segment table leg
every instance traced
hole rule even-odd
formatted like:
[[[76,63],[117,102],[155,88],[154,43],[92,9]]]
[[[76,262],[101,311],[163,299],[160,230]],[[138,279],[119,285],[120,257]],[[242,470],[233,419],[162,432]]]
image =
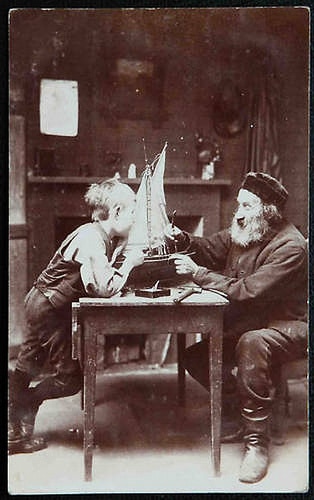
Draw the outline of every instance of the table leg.
[[[183,359],[186,343],[186,334],[177,334],[177,345],[178,367],[178,405],[184,407],[186,403],[185,382],[186,382],[185,377],[185,369]]]
[[[96,379],[96,369],[97,335],[94,326],[85,321],[84,328],[84,441],[83,445],[84,451],[85,481],[92,481],[92,462],[93,458],[94,436],[95,397]]]
[[[85,345],[84,338],[85,340],[84,334],[84,330],[83,332],[84,325],[80,322],[79,326],[80,330],[80,343],[81,363],[81,369],[84,375],[85,358],[85,354],[84,343]],[[81,391],[81,396],[80,400],[81,404],[81,409],[83,412],[84,408],[84,398],[85,388],[85,384],[84,382]],[[85,382],[85,378],[84,376],[84,380]]]
[[[76,360],[80,359],[79,350],[79,330],[78,326],[79,322],[78,317],[79,303],[73,301],[72,306],[72,359]]]
[[[83,360],[82,345],[81,328],[79,315],[80,307],[80,302],[73,302],[72,305],[72,359],[78,360],[81,368],[83,371]],[[82,387],[80,400],[81,404],[81,409],[84,410],[84,387]]]
[[[210,427],[211,453],[214,472],[215,476],[220,475],[220,459],[221,437],[221,400],[222,378],[222,337],[223,333],[222,328],[222,315],[217,312],[217,320],[214,325],[212,330],[209,335],[209,370],[210,392]]]

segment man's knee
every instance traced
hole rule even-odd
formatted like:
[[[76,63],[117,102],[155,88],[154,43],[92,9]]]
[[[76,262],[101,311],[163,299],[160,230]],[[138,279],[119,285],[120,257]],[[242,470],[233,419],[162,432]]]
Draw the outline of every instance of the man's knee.
[[[258,330],[252,330],[244,333],[240,338],[237,344],[236,349],[236,359],[239,360],[244,356],[247,357],[251,357],[253,361],[255,355],[262,350],[264,350],[267,344],[265,340],[264,332],[265,333],[269,331],[266,329],[262,329]]]
[[[196,380],[208,390],[209,385],[208,374],[209,359],[208,358],[208,344],[206,339],[187,348],[185,351],[183,362],[184,362],[184,366],[191,376]]]
[[[208,364],[208,352],[207,341],[203,340],[199,342],[192,345],[185,349],[184,353],[183,362],[184,366],[189,373],[194,372],[197,368],[201,366],[206,368]]]

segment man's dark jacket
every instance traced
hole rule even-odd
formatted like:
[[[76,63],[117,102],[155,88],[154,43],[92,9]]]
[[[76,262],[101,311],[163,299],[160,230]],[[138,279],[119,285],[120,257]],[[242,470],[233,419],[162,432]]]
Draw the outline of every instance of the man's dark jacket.
[[[285,221],[281,221],[267,236],[261,243],[255,243],[245,248],[239,246],[231,242],[230,230],[224,230],[215,234],[208,238],[197,237],[185,233],[185,237],[189,243],[188,250],[195,252],[194,259],[200,266],[192,279],[204,289],[212,288],[226,293],[230,301],[230,305],[225,315],[224,332],[231,330],[234,334],[240,334],[246,331],[268,327],[275,329],[297,341],[305,342],[307,335],[306,315],[307,311],[307,244],[305,239],[295,226]]]

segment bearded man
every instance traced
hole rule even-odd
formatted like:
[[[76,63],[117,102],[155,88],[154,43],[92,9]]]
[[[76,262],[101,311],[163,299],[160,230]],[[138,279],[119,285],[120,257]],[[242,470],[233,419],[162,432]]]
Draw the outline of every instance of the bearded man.
[[[250,483],[258,482],[266,475],[268,468],[269,425],[274,381],[283,363],[306,356],[307,348],[307,248],[306,241],[296,227],[283,218],[283,209],[289,193],[278,180],[264,173],[248,173],[244,180],[237,196],[238,207],[234,215],[230,229],[219,232],[207,238],[196,237],[184,232],[178,232],[177,237],[180,247],[195,252],[194,260],[187,256],[177,256],[175,262],[177,274],[190,276],[195,283],[206,289],[215,289],[226,294],[230,302],[224,317],[223,358],[224,363],[233,360],[237,368],[236,382],[241,414],[241,437],[244,441],[245,449],[239,476],[240,481]],[[186,349],[185,366],[191,375],[208,389],[208,368],[207,341],[204,340]]]

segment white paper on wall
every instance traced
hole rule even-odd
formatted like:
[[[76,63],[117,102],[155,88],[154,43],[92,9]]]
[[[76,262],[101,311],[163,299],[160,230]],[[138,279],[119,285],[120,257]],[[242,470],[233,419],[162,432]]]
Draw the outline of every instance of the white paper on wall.
[[[75,137],[78,132],[78,82],[69,80],[42,79],[40,87],[40,131],[42,134]]]

